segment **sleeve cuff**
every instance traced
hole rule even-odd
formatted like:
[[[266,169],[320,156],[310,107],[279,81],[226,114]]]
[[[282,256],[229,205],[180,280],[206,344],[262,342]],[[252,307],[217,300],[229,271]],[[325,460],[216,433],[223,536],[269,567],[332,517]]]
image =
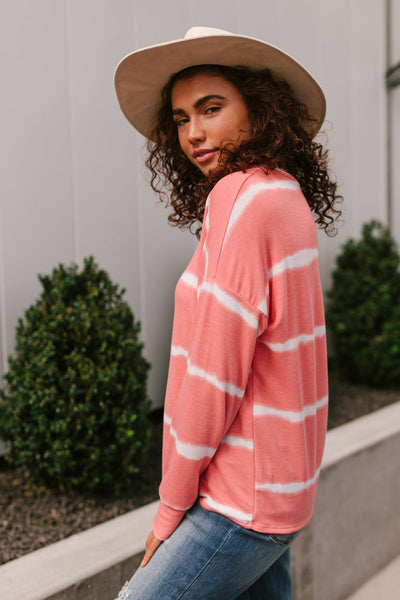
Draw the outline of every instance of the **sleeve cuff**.
[[[159,507],[153,522],[153,534],[160,540],[165,540],[170,536],[177,527],[184,516],[186,511],[173,509],[160,501]]]

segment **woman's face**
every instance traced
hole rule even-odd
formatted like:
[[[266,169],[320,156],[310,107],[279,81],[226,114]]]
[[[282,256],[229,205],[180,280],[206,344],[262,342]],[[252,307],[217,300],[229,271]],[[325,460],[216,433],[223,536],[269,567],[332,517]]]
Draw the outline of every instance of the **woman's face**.
[[[237,147],[241,141],[249,138],[251,126],[246,105],[240,93],[235,86],[220,76],[204,72],[200,72],[187,79],[177,80],[172,89],[171,98],[173,118],[177,126],[180,146],[190,162],[196,165],[206,177],[211,170],[217,166],[221,148],[227,144],[233,144]]]

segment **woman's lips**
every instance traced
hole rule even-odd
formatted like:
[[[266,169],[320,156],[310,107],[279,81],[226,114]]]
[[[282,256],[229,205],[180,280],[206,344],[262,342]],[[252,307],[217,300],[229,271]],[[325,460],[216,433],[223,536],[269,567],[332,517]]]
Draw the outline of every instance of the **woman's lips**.
[[[194,159],[199,163],[201,164],[206,162],[210,160],[214,157],[217,152],[217,150],[213,149],[205,149],[207,150],[203,150],[195,151],[193,154]]]

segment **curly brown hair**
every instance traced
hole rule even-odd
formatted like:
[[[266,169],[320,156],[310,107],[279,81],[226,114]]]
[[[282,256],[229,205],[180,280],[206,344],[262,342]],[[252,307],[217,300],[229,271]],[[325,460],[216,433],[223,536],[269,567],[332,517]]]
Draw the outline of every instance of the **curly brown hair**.
[[[342,200],[342,196],[337,194],[337,183],[330,179],[327,166],[328,152],[322,145],[313,140],[317,127],[317,120],[309,114],[307,107],[292,95],[289,85],[283,81],[275,81],[268,69],[253,71],[246,67],[231,67],[216,65],[198,65],[183,70],[171,77],[162,93],[162,105],[147,145],[149,154],[146,163],[151,173],[151,186],[165,203],[172,206],[173,211],[169,216],[170,223],[183,228],[202,223],[206,198],[218,180],[229,173],[259,166],[266,172],[278,168],[286,171],[296,178],[307,201],[315,216],[315,221],[330,237],[337,233],[335,222],[342,212],[336,207]],[[205,72],[225,78],[239,90],[247,107],[250,122],[252,126],[250,138],[242,141],[238,147],[227,145],[221,149],[218,166],[206,176],[187,159],[179,144],[177,128],[172,117],[171,92],[176,81],[189,78],[199,72]],[[169,190],[170,198],[164,190]]]

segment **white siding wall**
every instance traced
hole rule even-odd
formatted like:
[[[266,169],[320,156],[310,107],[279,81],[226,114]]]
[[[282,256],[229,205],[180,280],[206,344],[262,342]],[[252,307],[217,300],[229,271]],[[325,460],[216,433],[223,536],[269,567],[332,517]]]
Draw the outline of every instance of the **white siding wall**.
[[[389,92],[390,96],[389,102],[390,110],[389,122],[390,126],[391,146],[390,175],[391,191],[391,228],[398,244],[400,245],[400,85]],[[400,0],[391,0],[390,40],[389,57],[389,66],[392,66],[400,62]]]
[[[373,217],[387,220],[386,187],[385,2],[373,0],[246,0],[204,0],[200,3],[190,0],[145,0],[2,0],[0,7],[0,51],[3,88],[0,98],[1,129],[0,151],[0,369],[7,370],[7,355],[12,352],[17,319],[39,294],[38,273],[48,272],[59,262],[79,261],[90,254],[127,290],[127,299],[142,324],[147,356],[152,364],[150,394],[155,405],[162,404],[167,369],[174,286],[195,247],[195,237],[167,226],[167,213],[150,191],[143,168],[143,138],[134,132],[119,110],[113,88],[113,71],[121,57],[136,48],[181,37],[191,25],[204,25],[218,27],[264,39],[295,55],[319,80],[328,98],[327,130],[336,172],[345,200],[344,226],[334,241],[321,234],[321,264],[324,287],[329,286],[329,275],[337,249],[349,235],[358,235],[362,223]]]

